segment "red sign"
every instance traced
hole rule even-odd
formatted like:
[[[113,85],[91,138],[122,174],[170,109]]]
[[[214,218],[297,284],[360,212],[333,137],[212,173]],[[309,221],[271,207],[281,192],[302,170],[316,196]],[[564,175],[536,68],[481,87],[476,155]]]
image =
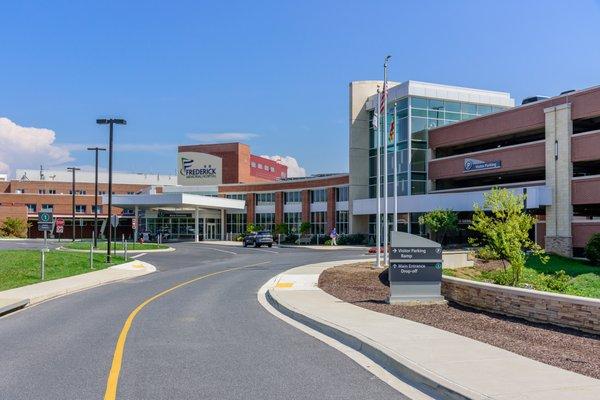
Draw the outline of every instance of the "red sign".
[[[59,227],[63,227],[64,225],[64,220],[61,218],[56,218],[55,223],[55,224],[57,228]],[[57,230],[58,232],[58,229]]]
[[[58,225],[57,223],[56,228],[56,233],[58,234],[62,234],[64,231],[64,226],[62,225]]]
[[[135,230],[137,227],[137,218],[132,218],[132,223],[131,221],[132,226],[132,230],[133,229]]]

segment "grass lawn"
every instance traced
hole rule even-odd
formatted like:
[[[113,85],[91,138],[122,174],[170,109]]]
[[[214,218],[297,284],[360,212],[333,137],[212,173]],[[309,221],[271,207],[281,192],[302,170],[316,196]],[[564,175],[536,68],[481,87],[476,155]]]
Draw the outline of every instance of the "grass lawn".
[[[40,275],[40,250],[0,250],[0,290],[5,290],[18,287],[41,282]],[[76,275],[93,271],[89,266],[89,254],[85,253],[77,253],[52,250],[46,253],[45,272],[45,280],[51,280]],[[94,270],[98,270],[106,268],[113,265],[124,263],[124,257],[112,256],[112,264],[105,263],[105,254],[94,254]]]
[[[594,266],[587,262],[549,254],[549,260],[545,265],[536,257],[530,257],[523,272],[522,285],[527,284],[538,290],[595,298],[600,298],[600,266]],[[476,267],[453,269],[455,270],[445,269],[443,274],[467,279],[497,283],[502,270],[487,270]]]
[[[163,244],[149,243],[134,243],[128,242],[128,250],[146,250],[165,249],[169,247],[169,246]],[[63,244],[63,247],[71,249],[89,250],[91,242],[87,241],[78,241],[74,242],[70,242]],[[98,241],[98,250],[106,250],[107,246],[107,241]],[[123,245],[121,241],[111,243],[111,248],[114,248],[115,244],[117,250],[123,250]]]

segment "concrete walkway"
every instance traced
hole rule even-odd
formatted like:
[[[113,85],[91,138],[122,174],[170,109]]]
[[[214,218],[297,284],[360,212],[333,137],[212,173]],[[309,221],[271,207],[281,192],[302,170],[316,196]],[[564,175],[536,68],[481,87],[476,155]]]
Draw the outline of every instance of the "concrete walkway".
[[[82,290],[101,285],[144,275],[154,272],[157,269],[152,265],[142,261],[138,260],[118,265],[101,270],[73,276],[59,279],[52,280],[3,291],[0,291],[0,314],[6,313],[50,299]]]
[[[342,301],[324,292],[317,287],[318,277],[323,270],[342,263],[333,262],[293,268],[278,276],[267,293],[270,302],[283,313],[318,330],[363,353],[397,376],[436,398],[453,399],[491,399],[506,400],[510,399],[545,400],[564,399],[591,400],[600,398],[600,381],[589,377],[538,362],[496,347],[445,331],[415,322],[371,311]]]

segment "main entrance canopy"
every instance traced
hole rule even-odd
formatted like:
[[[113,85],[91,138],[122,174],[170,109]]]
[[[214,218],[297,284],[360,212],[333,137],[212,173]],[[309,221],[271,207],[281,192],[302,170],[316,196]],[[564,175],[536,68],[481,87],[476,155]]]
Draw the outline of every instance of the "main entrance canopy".
[[[245,201],[212,196],[208,196],[185,193],[166,193],[162,194],[113,195],[113,205],[126,209],[133,210],[136,221],[140,221],[134,228],[134,237],[138,238],[138,231],[165,232],[177,238],[193,237],[195,241],[206,240],[225,239],[225,212],[239,212],[245,209]],[[107,196],[103,196],[103,203],[107,203]]]

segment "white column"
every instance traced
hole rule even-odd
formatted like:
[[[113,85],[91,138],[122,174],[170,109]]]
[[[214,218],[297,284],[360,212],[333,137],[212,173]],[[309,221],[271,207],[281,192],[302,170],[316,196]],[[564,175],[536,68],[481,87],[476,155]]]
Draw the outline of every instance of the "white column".
[[[204,235],[203,237],[205,241],[207,237],[207,227],[206,218],[207,217],[203,218],[203,235]]]
[[[134,218],[136,222],[136,226],[134,230],[134,236],[133,241],[134,243],[137,242],[138,238],[139,226],[140,223],[139,218],[139,206],[135,205],[137,206],[134,206]]]
[[[197,206],[195,209],[195,222],[194,220],[195,226],[195,242],[199,242],[199,209]]]
[[[226,232],[225,213],[225,209],[221,209],[221,240],[225,240]]]

